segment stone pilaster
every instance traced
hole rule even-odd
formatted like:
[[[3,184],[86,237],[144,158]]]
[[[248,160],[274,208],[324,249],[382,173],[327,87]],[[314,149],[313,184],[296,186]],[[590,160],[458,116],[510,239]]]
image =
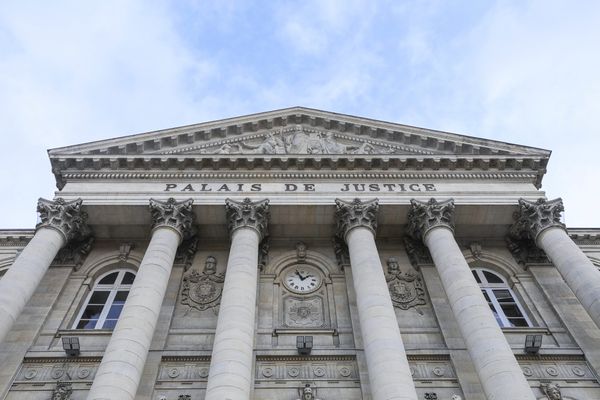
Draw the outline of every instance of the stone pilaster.
[[[61,248],[71,239],[89,235],[90,231],[87,225],[87,214],[81,210],[82,200],[78,199],[68,202],[61,198],[52,201],[40,198],[37,207],[41,221],[37,226],[35,235],[0,281],[0,341],[3,341],[9,331],[38,286],[50,265]]]
[[[561,213],[564,209],[562,200],[560,198],[553,200],[538,199],[535,203],[523,199],[519,199],[519,210],[515,215],[515,222],[509,232],[509,237],[514,240],[529,239],[537,244],[547,255],[596,324],[600,328],[600,275],[596,268],[586,255],[571,239],[567,233],[565,225],[561,221]]]
[[[131,288],[130,292],[97,372],[88,396],[89,400],[109,399],[114,400],[130,400],[135,397],[156,325],[178,246],[183,238],[191,235],[193,219],[192,208],[192,199],[178,202],[171,198],[164,202],[150,199],[150,208],[153,219],[152,237]]]
[[[393,306],[390,296],[374,237],[377,226],[378,200],[362,201],[358,199],[348,202],[337,199],[336,204],[336,234],[348,244],[353,283],[356,294],[356,301],[369,377],[372,400],[417,400],[417,396]]]
[[[439,275],[450,305],[488,400],[508,398],[516,400],[534,400],[533,394],[512,351],[494,317],[453,235],[454,221],[454,204],[452,199],[441,202],[431,199],[427,203],[411,200],[412,207],[409,213],[408,233],[416,239],[422,240],[428,248]]]
[[[269,214],[268,199],[254,202],[247,198],[240,202],[226,199],[226,210],[227,220],[231,235],[231,245],[213,347],[205,400],[250,400],[254,380],[252,375],[256,302],[257,293],[259,245],[262,239],[267,233]]]

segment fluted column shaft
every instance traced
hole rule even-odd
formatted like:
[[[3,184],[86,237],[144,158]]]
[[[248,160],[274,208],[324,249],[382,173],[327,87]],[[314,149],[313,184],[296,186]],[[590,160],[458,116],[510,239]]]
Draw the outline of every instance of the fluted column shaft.
[[[53,202],[41,198],[38,203],[38,210],[42,221],[38,226],[34,236],[6,273],[0,280],[0,342],[3,341],[35,291],[58,252],[74,236],[87,233],[87,227],[85,223],[86,215],[80,209],[82,200],[67,202],[59,198]]]
[[[164,297],[177,249],[184,235],[190,232],[192,223],[191,200],[178,203],[172,198],[165,203],[151,200],[151,208],[154,220],[154,227],[151,239],[143,258],[116,326],[104,354],[88,396],[88,400],[129,400],[134,399],[141,377]]]
[[[430,252],[449,302],[487,398],[491,400],[509,399],[514,400],[536,400],[502,331],[494,317],[454,237],[453,230],[453,216],[454,206],[452,201],[438,202],[432,199],[429,203],[422,203],[413,200],[409,220],[409,231],[414,238],[422,239]]]
[[[560,220],[560,214],[564,209],[561,198],[549,201],[541,199],[534,203],[524,200],[520,200],[520,208],[519,217],[511,232],[513,236],[527,236],[535,242],[547,255],[596,324],[600,328],[600,273],[594,265],[585,254],[571,239],[567,233],[564,225]]]
[[[417,400],[417,396],[396,316],[390,296],[374,237],[376,226],[376,217],[378,206],[376,201],[361,202],[357,199],[352,204],[336,199],[337,207],[338,235],[346,240],[349,252],[354,286],[356,294],[357,307],[369,377],[372,400]]]
[[[252,391],[253,379],[252,373],[258,270],[258,250],[260,241],[266,233],[268,214],[268,201],[254,202],[247,199],[240,203],[227,199],[226,209],[231,237],[231,247],[227,267],[213,346],[205,400],[249,400]]]

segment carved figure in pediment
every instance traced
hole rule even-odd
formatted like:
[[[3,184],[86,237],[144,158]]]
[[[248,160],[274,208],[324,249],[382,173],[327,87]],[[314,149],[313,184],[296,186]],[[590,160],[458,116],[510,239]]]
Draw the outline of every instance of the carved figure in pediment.
[[[276,134],[272,132],[268,133],[264,141],[258,145],[254,145],[243,143],[242,144],[243,147],[249,149],[249,153],[256,154],[286,154],[286,147],[281,137],[276,135]]]
[[[390,257],[387,262],[388,268],[386,279],[392,301],[395,306],[404,310],[417,306],[426,304],[424,291],[421,277],[419,273],[415,271],[404,272],[400,269],[398,261],[396,257]]]
[[[212,151],[205,149],[201,149],[200,152],[202,154],[220,154],[224,155],[229,154],[239,154],[243,153],[239,145],[235,144],[232,144],[226,143],[222,145],[216,150],[212,150]]]
[[[67,382],[57,381],[56,386],[53,391],[51,400],[68,400],[71,398],[72,392],[73,392],[71,383]]]
[[[320,400],[314,396],[316,396],[316,389],[311,387],[312,386],[308,383],[302,388],[300,388],[298,392],[299,392],[300,398],[296,400]]]
[[[183,287],[181,295],[181,303],[195,309],[202,311],[212,308],[214,310],[220,303],[224,279],[224,274],[216,274],[217,261],[215,257],[209,256],[206,260],[204,269],[201,273],[194,269],[184,275],[183,282]]]

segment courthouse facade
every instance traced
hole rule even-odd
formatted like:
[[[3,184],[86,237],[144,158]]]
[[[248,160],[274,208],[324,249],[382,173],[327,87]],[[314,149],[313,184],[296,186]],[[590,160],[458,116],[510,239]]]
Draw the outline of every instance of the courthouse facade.
[[[35,230],[0,230],[0,399],[298,400],[465,399],[469,400],[600,399],[600,229],[567,229],[561,221],[562,201],[546,199],[541,184],[551,152],[546,150],[304,108],[298,107],[49,150],[58,190],[54,199],[38,201],[39,222]]]

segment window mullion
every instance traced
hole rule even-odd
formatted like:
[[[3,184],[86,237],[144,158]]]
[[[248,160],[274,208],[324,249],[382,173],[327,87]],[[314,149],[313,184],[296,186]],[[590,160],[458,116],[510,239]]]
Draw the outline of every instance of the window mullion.
[[[108,313],[112,305],[118,289],[112,289],[110,292],[103,309],[99,317],[98,322],[96,326],[96,329],[102,329]]]

